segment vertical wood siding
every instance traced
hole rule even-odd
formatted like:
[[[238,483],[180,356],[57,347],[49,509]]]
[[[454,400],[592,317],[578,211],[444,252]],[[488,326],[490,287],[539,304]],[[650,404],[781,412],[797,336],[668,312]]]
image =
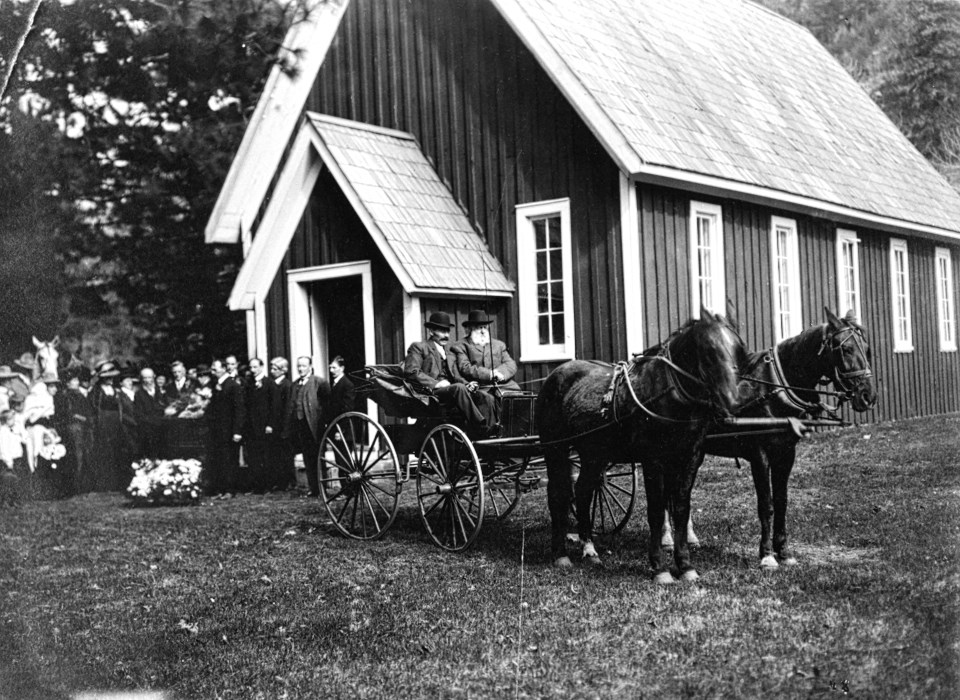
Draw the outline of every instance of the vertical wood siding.
[[[577,356],[616,359],[625,355],[617,170],[594,137],[491,4],[483,0],[353,0],[327,57],[306,107],[311,110],[412,133],[429,160],[514,281],[517,277],[514,209],[517,204],[567,197],[571,199]],[[515,299],[498,308],[498,333],[519,356],[519,312]],[[475,299],[456,303],[424,300],[422,310],[443,308],[460,314],[479,305]],[[557,363],[525,364],[522,379],[544,377]]]
[[[750,349],[770,348],[775,343],[770,240],[771,215],[793,218],[797,223],[803,326],[825,323],[824,306],[842,316],[848,309],[837,309],[838,290],[835,221],[790,213],[733,200],[720,200],[673,189],[637,184],[641,266],[643,276],[645,336],[652,345],[690,317],[689,266],[689,209],[691,199],[718,204],[723,208],[726,295],[734,304],[742,336]],[[860,423],[960,411],[960,352],[940,352],[936,297],[935,248],[944,244],[916,238],[908,238],[914,348],[912,353],[893,353],[891,282],[889,256],[889,233],[856,228],[859,237],[862,317],[873,355],[873,369],[880,389],[877,408],[857,416],[846,406],[842,415],[849,421]],[[954,270],[954,306],[960,301],[956,281],[960,263],[960,246],[949,246]]]

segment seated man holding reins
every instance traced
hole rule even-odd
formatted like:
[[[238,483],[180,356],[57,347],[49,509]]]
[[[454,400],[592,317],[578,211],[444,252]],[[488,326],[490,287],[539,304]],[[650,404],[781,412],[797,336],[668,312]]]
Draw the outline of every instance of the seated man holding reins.
[[[483,392],[471,392],[456,368],[454,354],[447,349],[452,325],[449,315],[443,312],[434,312],[425,324],[428,340],[415,342],[409,347],[403,365],[403,372],[406,379],[436,396],[442,405],[456,408],[466,422],[468,427],[484,434],[494,428],[494,399]]]

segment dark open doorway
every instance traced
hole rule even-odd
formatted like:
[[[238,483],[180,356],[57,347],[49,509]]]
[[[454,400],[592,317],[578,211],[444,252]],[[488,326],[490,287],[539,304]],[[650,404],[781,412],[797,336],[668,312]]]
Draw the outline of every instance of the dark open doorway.
[[[365,344],[362,283],[361,275],[349,276],[317,281],[310,284],[311,320],[316,330],[319,345],[317,353],[325,365],[316,368],[318,374],[328,377],[328,363],[337,355],[344,357],[347,373],[363,369],[365,362]]]

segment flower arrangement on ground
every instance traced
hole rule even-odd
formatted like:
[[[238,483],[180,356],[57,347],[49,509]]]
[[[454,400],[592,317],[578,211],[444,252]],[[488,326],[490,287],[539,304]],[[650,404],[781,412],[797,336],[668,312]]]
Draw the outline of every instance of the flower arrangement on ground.
[[[201,472],[201,463],[195,459],[152,460],[144,459],[132,465],[134,475],[127,489],[128,494],[137,505],[175,505],[195,503],[199,502],[201,494],[200,478]]]

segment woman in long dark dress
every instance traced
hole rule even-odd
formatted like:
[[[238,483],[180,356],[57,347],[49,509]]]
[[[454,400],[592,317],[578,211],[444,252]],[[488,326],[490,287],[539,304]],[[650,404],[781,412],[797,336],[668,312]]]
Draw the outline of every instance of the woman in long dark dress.
[[[95,415],[94,443],[93,450],[94,458],[90,466],[89,479],[85,486],[85,490],[98,492],[111,491],[122,491],[129,482],[129,475],[124,484],[123,474],[129,474],[129,468],[126,441],[123,428],[119,392],[114,383],[120,372],[115,363],[107,361],[99,364],[96,369],[97,382],[89,396]]]

